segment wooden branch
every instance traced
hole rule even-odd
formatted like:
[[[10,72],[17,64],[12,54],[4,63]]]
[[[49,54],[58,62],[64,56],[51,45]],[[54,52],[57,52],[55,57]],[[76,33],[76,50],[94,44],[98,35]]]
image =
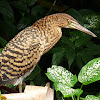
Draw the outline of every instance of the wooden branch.
[[[52,6],[52,2],[47,0],[38,0],[37,3],[46,8],[50,9]],[[64,7],[56,4],[56,5],[53,6],[52,10],[62,12],[66,9]],[[55,2],[54,3],[55,5]]]
[[[25,89],[23,93],[17,93],[5,94],[1,94],[7,98],[6,100],[54,100],[54,90],[52,89],[47,85],[45,87],[41,86],[38,86],[26,85]]]
[[[7,87],[9,86],[1,85],[0,88],[0,90],[5,90],[10,93],[18,93],[18,91],[14,89]]]
[[[53,4],[46,15],[50,15],[49,14],[52,10],[56,2],[56,0],[54,0]]]

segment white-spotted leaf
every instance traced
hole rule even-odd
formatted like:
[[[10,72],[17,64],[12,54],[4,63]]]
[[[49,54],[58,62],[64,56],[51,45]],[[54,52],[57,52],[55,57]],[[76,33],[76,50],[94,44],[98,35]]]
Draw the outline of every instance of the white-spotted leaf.
[[[65,97],[71,97],[75,95],[78,96],[82,94],[83,92],[83,90],[79,89],[74,89],[65,85],[61,83],[54,83],[54,84],[56,91],[60,91],[64,96]]]
[[[74,75],[70,72],[64,68],[60,66],[53,65],[52,67],[47,69],[47,73],[46,74],[49,79],[54,82],[59,83],[65,84],[65,85],[69,87],[73,87],[77,82],[78,80],[76,75]]]
[[[84,100],[100,100],[100,98],[93,95],[87,95]]]
[[[83,85],[87,85],[96,81],[100,80],[100,58],[95,58],[97,59],[94,59],[87,63],[81,70],[78,76],[79,83],[80,81]]]

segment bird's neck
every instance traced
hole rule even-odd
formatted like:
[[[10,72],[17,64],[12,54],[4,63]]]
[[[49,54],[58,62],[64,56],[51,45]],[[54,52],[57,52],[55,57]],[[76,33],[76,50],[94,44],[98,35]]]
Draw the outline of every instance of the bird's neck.
[[[61,28],[55,25],[54,23],[47,20],[46,21],[46,17],[45,19],[41,19],[36,22],[31,26],[36,27],[37,27],[37,28],[39,31],[41,35],[42,33],[42,37],[40,37],[44,42],[45,40],[45,48],[44,53],[46,53],[48,51],[58,42],[62,35]]]

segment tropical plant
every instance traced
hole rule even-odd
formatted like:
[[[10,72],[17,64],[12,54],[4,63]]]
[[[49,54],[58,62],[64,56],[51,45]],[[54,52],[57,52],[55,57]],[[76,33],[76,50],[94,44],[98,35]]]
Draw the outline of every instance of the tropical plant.
[[[54,86],[56,91],[60,91],[63,95],[65,98],[72,97],[72,100],[76,100],[76,97],[74,96],[77,96],[77,100],[100,100],[100,95],[96,96],[92,95],[89,95],[89,92],[85,98],[79,96],[83,93],[85,92],[82,89],[83,85],[87,85],[97,81],[100,80],[100,58],[95,58],[97,59],[94,59],[89,62],[84,66],[82,68],[78,76],[78,79],[77,76],[72,74],[71,72],[60,66],[53,65],[52,67],[47,69],[47,73],[46,74],[49,79],[53,82],[54,82]],[[83,84],[81,85],[82,86],[78,89],[74,87],[75,85],[78,81]],[[72,88],[73,87],[75,88]]]

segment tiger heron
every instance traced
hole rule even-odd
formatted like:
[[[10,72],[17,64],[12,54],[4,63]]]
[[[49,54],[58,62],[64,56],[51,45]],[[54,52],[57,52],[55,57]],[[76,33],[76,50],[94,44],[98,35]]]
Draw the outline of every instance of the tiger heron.
[[[18,85],[19,83],[20,88],[19,88],[21,93],[21,88],[23,79],[27,76],[32,72],[36,65],[39,61],[42,55],[49,51],[58,41],[61,38],[62,34],[61,28],[67,28],[76,29],[84,32],[94,37],[96,37],[96,35],[84,27],[79,24],[74,18],[67,14],[61,13],[51,15],[43,17],[45,18],[40,19],[33,24],[33,25],[26,28],[20,32],[10,41],[8,43],[4,48],[2,51],[2,53],[0,55],[0,84],[13,83],[14,85]]]

